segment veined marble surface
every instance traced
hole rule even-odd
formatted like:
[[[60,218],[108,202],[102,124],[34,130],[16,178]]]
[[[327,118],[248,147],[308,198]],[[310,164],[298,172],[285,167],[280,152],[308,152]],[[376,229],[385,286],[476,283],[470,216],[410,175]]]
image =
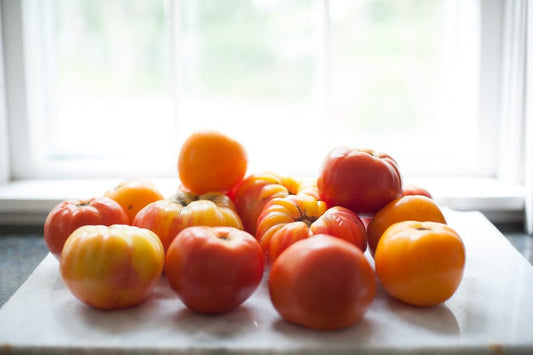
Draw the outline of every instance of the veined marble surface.
[[[421,353],[443,354],[456,353],[533,353],[533,267],[481,213],[446,211],[447,223],[461,235],[465,243],[467,260],[463,281],[454,296],[441,305],[427,308],[412,307],[392,299],[379,286],[376,298],[362,320],[353,326],[340,331],[326,332],[314,331],[287,323],[277,314],[269,300],[265,282],[242,306],[226,314],[210,316],[196,314],[185,307],[162,278],[151,297],[139,306],[122,311],[99,311],[86,306],[73,297],[63,284],[59,275],[58,262],[49,254],[24,284],[0,310],[0,353],[122,353],[157,354],[238,352],[243,353],[328,353],[388,354]]]

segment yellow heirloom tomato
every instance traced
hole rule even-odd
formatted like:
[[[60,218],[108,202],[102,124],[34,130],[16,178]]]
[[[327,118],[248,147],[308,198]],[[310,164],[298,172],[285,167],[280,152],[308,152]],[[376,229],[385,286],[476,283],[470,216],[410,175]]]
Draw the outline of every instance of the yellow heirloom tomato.
[[[149,229],[158,235],[166,251],[173,240],[179,232],[188,227],[193,226],[227,226],[243,230],[243,226],[240,218],[236,211],[233,203],[227,195],[219,192],[212,192],[199,195],[184,191],[178,191],[172,197],[149,204],[139,212],[133,221],[133,225],[139,227]]]
[[[165,256],[163,246],[157,235],[149,230],[127,225],[114,225],[110,226],[96,225],[86,225],[75,230],[69,237],[64,246],[60,263],[60,270],[63,281],[73,295],[88,305],[101,309],[119,309],[133,306],[146,299],[162,274]]]

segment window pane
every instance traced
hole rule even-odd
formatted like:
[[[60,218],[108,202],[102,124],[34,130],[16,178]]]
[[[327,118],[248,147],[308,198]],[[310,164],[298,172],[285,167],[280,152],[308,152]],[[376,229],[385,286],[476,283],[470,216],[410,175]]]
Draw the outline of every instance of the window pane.
[[[248,149],[251,171],[269,169],[284,173],[313,174],[316,170],[315,164],[317,155],[324,152],[320,145],[321,99],[315,91],[319,58],[318,27],[314,1],[308,0],[285,1],[241,0],[231,2],[231,7],[227,2],[212,0],[182,1],[177,13],[181,25],[179,29],[177,54],[179,69],[178,130],[182,139],[192,130],[204,127],[216,128],[228,133],[240,140]]]
[[[400,0],[371,0],[365,1],[331,0],[332,45],[332,112],[331,129],[337,144],[339,140],[346,144],[368,147],[389,152],[407,172],[421,174],[429,172],[448,173],[472,172],[475,167],[478,146],[477,141],[477,104],[479,53],[478,9],[475,2]]]
[[[267,170],[296,175],[315,175],[328,149],[343,144],[385,151],[397,159],[404,174],[471,174],[480,172],[479,128],[483,123],[478,118],[480,41],[478,1],[443,0],[439,1],[407,0],[235,0],[230,2],[214,0],[26,0],[25,20],[29,35],[25,48],[28,55],[29,107],[32,153],[50,166],[37,171],[37,175],[56,167],[48,176],[61,176],[66,172],[85,174],[94,167],[104,174],[159,174],[175,176],[175,163],[180,143],[194,130],[204,128],[218,129],[240,140],[249,151],[250,171]]]
[[[175,129],[170,92],[169,43],[167,18],[165,2],[161,0],[128,1],[124,0],[57,0],[50,3],[48,10],[51,22],[47,48],[51,62],[48,73],[49,97],[47,123],[47,138],[46,143],[48,158],[52,160],[93,159],[112,160],[125,168],[133,162],[146,164],[148,170],[160,159],[175,159]]]

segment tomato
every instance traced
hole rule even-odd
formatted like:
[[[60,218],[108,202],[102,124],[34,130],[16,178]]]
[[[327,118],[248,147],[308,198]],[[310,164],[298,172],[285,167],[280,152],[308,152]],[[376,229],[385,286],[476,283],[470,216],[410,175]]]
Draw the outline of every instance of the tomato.
[[[445,224],[433,222],[404,221],[392,225],[384,233],[378,245],[375,255],[375,266],[377,275],[386,291],[395,298],[412,305],[419,306],[432,306],[443,302],[453,295],[461,282],[465,263],[465,248],[460,236],[451,228]]]
[[[96,197],[84,200],[69,200],[63,201],[56,205],[49,213],[44,224],[44,239],[49,251],[59,260],[65,241],[72,232],[83,225],[98,225],[129,224],[129,219],[126,213],[120,205],[115,201],[106,197]]]
[[[209,314],[225,312],[235,308],[246,300],[257,288],[262,278],[264,267],[264,258],[261,248],[256,239],[247,232],[231,227],[213,227],[197,226],[187,228],[180,232],[170,245],[166,256],[165,273],[170,285],[187,307],[197,312]]]
[[[250,234],[255,235],[257,226],[257,220],[263,208],[272,198],[285,197],[291,194],[305,194],[310,195],[318,199],[318,191],[315,183],[307,181],[303,181],[290,177],[286,177],[270,172],[263,172],[256,174],[252,174],[243,179],[232,192],[231,195],[238,213],[243,223],[244,229]]]
[[[349,209],[339,206],[331,207],[313,223],[311,224],[309,228],[312,235],[325,234],[331,235],[347,241],[354,245],[364,252],[367,247],[367,233],[363,221],[354,213]]]
[[[365,251],[367,243],[367,234],[362,221],[356,214],[345,208],[338,206],[328,209],[325,203],[307,195],[290,195],[284,198],[274,198],[265,206],[258,219],[256,237],[260,242],[267,257],[271,261],[275,260],[288,246],[299,240],[305,239],[316,234],[326,233],[350,242]]]
[[[232,201],[225,194],[216,192],[199,195],[184,191],[179,191],[168,199],[162,200],[151,203],[138,212],[132,224],[138,227],[150,229],[158,235],[166,251],[172,241],[180,231],[189,226],[229,226],[242,229],[242,223],[236,211]]]
[[[401,196],[402,192],[402,178],[398,167],[394,159],[387,154],[373,151],[346,147],[339,147],[329,152],[322,165],[317,182],[319,197],[330,206],[341,206],[351,209],[354,213],[372,215],[389,202]]]
[[[159,190],[150,180],[143,178],[132,178],[122,182],[112,189],[106,192],[104,195],[117,201],[124,209],[127,213],[131,223],[138,212],[149,203],[165,198]]]
[[[268,282],[269,292],[272,303],[275,308],[285,320],[310,328],[328,330],[343,328],[354,324],[361,319],[375,297],[376,289],[376,281],[373,269],[360,249],[341,239],[326,235],[319,235],[297,242],[286,249],[274,262],[271,269]]]
[[[308,195],[318,200],[320,199],[318,190],[317,185],[316,179],[314,180],[304,180],[300,182],[297,192],[297,194],[304,195]]]
[[[420,195],[425,196],[432,199],[433,197],[431,193],[426,189],[420,186],[413,184],[408,184],[404,186],[403,187],[402,192],[402,196],[416,195]]]
[[[201,194],[213,191],[227,192],[234,188],[244,177],[246,173],[248,163],[246,150],[238,141],[220,132],[212,130],[203,130],[191,134],[184,142],[181,148],[178,159],[178,171],[181,182],[185,188],[197,194]]]
[[[419,195],[413,195],[411,196],[405,196],[392,201],[375,214],[369,224],[367,229],[368,235],[368,245],[373,255],[375,251],[382,234],[389,226],[397,222],[410,220],[419,221],[430,221],[442,223],[446,223],[445,218],[435,201],[427,197]]]
[[[284,185],[281,177],[274,173],[268,172],[257,174],[252,174],[243,179],[237,186],[233,194],[233,198],[237,212],[241,218],[245,231],[255,236],[257,219],[265,204],[272,199],[278,197],[285,197],[289,195],[289,189]]]
[[[74,296],[90,306],[101,309],[119,309],[134,306],[147,298],[159,279],[163,269],[165,255],[163,247],[157,236],[151,231],[127,225],[118,225],[106,226],[98,225],[92,226],[88,225],[78,228],[70,235],[65,244],[60,262],[60,270],[63,281]]]

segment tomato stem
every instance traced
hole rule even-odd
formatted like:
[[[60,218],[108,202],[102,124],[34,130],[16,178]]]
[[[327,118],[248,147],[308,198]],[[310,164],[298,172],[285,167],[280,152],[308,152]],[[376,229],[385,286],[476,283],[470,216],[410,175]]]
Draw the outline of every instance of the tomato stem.
[[[305,223],[308,227],[317,220],[317,217],[313,216],[308,216],[305,211],[306,210],[302,210],[297,204],[296,207],[299,213],[300,213],[300,217],[295,220],[297,221],[301,221]]]
[[[191,203],[197,200],[198,200],[198,196],[194,194],[186,192],[180,192],[182,191],[178,192],[172,196],[172,201],[181,205],[186,206]]]

